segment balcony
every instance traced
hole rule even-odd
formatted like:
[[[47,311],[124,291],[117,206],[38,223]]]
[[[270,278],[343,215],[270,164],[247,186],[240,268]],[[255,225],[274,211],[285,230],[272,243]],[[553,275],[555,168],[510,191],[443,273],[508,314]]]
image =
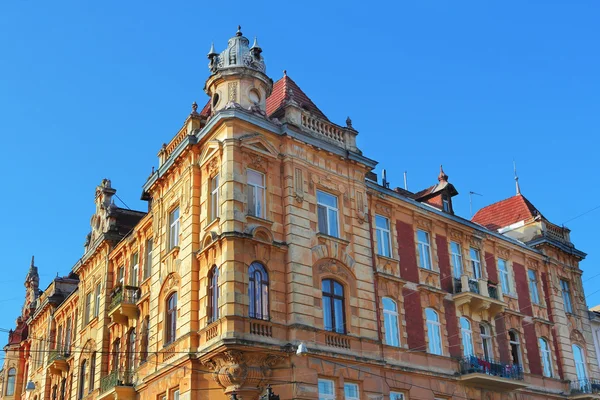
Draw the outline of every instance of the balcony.
[[[110,305],[109,306],[109,316],[113,322],[128,326],[130,320],[136,319],[138,316],[138,309],[136,304],[140,297],[140,292],[138,287],[123,285],[125,286],[118,286],[113,293]]]
[[[496,286],[488,283],[486,280],[481,279],[477,280],[469,278],[467,275],[462,275],[460,279],[454,279],[454,294],[453,298],[457,307],[464,305],[468,305],[470,309],[471,313],[483,310],[488,310],[490,317],[492,317],[503,311],[505,306],[500,289]]]
[[[134,375],[132,371],[128,370],[116,370],[111,372],[106,376],[101,378],[98,400],[104,399],[125,400],[136,400],[136,391],[134,387]]]
[[[492,360],[488,360],[474,356],[468,356],[460,359],[460,372],[461,376],[460,380],[466,385],[502,391],[510,391],[526,387],[527,385],[524,380],[522,367],[518,365],[505,364]]]
[[[47,364],[48,368],[51,373],[56,375],[60,375],[68,370],[68,365],[66,360],[70,355],[68,351],[62,350],[56,350],[56,349],[49,352]]]
[[[585,380],[570,381],[570,399],[600,399],[600,380],[594,379],[583,379]]]

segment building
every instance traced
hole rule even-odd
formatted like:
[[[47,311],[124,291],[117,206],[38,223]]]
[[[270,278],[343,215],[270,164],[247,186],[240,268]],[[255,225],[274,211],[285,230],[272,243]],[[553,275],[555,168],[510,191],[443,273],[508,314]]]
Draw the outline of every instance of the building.
[[[208,55],[210,72],[204,88],[210,99],[201,110],[196,104],[175,137],[158,151],[159,165],[143,186],[142,199],[148,202],[147,213],[118,208],[112,199],[116,191],[106,178],[96,189],[94,213],[82,257],[68,276],[54,279],[42,292],[34,262],[26,279],[26,301],[14,331],[10,332],[2,378],[2,399],[170,399],[259,399],[268,384],[281,399],[390,399],[535,399],[598,398],[598,363],[578,264],[586,256],[571,243],[568,229],[551,224],[521,193],[480,210],[470,222],[454,214],[451,200],[459,193],[441,168],[436,184],[416,193],[380,183],[372,171],[377,163],[360,152],[350,118],[344,126],[332,123],[287,74],[274,83],[267,74],[261,48],[237,31],[220,54],[212,47]]]

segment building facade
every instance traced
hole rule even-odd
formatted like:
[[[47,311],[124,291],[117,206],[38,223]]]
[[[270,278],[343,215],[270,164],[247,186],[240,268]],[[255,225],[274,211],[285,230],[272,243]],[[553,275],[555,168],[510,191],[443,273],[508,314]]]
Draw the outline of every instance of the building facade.
[[[372,171],[377,163],[361,154],[350,118],[343,127],[331,122],[287,74],[274,83],[267,74],[261,48],[238,31],[221,53],[209,50],[209,75],[204,88],[210,99],[200,111],[195,103],[181,130],[158,153],[159,165],[143,186],[142,199],[148,202],[147,213],[116,207],[112,183],[105,178],[95,191],[95,207],[83,254],[68,276],[56,279],[43,291],[33,261],[26,279],[26,301],[14,331],[10,332],[1,378],[3,399],[132,399],[149,400],[228,399],[257,400],[269,386],[282,399],[390,399],[534,399],[597,398],[599,366],[578,263],[586,256],[571,243],[568,229],[551,224],[521,193],[480,210],[471,221],[454,215],[451,199],[459,193],[441,168],[435,185],[415,193],[380,183]]]

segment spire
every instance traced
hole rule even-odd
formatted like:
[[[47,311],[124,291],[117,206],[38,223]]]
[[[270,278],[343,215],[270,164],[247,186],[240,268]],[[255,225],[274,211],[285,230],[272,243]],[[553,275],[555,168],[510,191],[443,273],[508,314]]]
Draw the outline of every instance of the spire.
[[[32,255],[31,263],[30,268],[30,269],[34,267],[34,255]]]
[[[516,195],[520,195],[521,193],[518,178],[516,166],[516,162],[513,160],[514,173],[514,177],[516,185]]]
[[[211,42],[211,47],[207,56],[210,60],[211,58],[218,55],[218,53],[216,53],[214,45],[214,41],[212,44]]]
[[[238,25],[238,30],[237,28],[236,36],[238,36],[238,37],[243,35],[241,31],[241,25]]]
[[[440,166],[440,174],[438,176],[438,181],[442,182],[443,181],[447,182],[449,177],[447,176],[443,170],[443,168],[441,164]]]

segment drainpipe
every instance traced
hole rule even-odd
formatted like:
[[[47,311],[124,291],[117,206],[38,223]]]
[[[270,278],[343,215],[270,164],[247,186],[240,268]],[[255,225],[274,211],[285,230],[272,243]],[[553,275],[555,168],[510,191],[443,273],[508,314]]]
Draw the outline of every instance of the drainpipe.
[[[372,263],[372,268],[373,272],[376,309],[376,316],[378,332],[377,331],[378,337],[381,343],[380,347],[381,357],[382,361],[384,359],[383,344],[381,337],[382,327],[379,304],[379,299],[378,280],[376,276],[377,272],[377,269],[375,247],[372,228],[373,226],[371,215],[372,205],[372,196],[366,193],[368,201],[368,208],[367,215],[369,230],[369,235],[371,251]]]

